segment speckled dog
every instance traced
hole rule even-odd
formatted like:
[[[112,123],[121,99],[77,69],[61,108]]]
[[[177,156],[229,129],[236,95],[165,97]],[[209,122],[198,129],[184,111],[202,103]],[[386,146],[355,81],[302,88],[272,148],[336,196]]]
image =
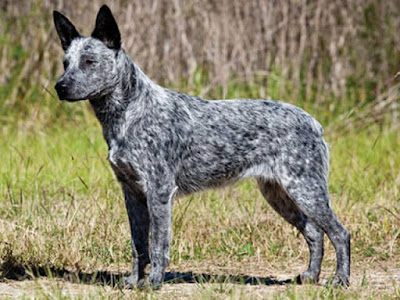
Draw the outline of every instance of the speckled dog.
[[[337,255],[337,268],[331,282],[336,285],[348,285],[350,272],[350,235],[332,211],[328,193],[328,148],[323,138],[323,130],[317,121],[301,109],[278,101],[241,99],[226,101],[208,101],[163,88],[152,81],[136,66],[121,47],[121,39],[117,25],[108,7],[102,6],[97,16],[96,25],[91,37],[82,37],[68,19],[58,12],[54,12],[55,25],[65,52],[64,64],[65,72],[55,86],[60,99],[71,101],[88,99],[103,128],[103,134],[109,149],[108,158],[123,191],[131,228],[133,255],[133,273],[124,280],[129,287],[140,286],[146,283],[144,269],[147,264],[152,263],[148,282],[155,288],[160,287],[163,281],[165,269],[169,262],[173,197],[228,184],[244,178],[255,177],[262,193],[273,208],[285,219],[300,230],[309,246],[310,257],[308,270],[297,277],[300,282],[318,282],[323,254],[323,238],[325,232],[334,245]]]

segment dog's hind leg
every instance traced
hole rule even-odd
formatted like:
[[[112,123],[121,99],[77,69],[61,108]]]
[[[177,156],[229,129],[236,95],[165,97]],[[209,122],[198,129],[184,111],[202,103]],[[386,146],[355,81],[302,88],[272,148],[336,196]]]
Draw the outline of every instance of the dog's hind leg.
[[[124,184],[122,184],[126,207],[129,219],[132,240],[133,264],[132,274],[128,277],[123,278],[125,287],[132,288],[144,284],[144,280],[145,274],[144,270],[146,266],[150,261],[148,248],[149,228],[150,223],[146,199],[145,195],[141,191],[136,188],[131,188]]]
[[[293,180],[288,180],[284,187],[290,197],[303,214],[313,221],[326,233],[333,244],[336,251],[337,261],[337,265],[335,275],[332,280],[332,285],[341,285],[348,286],[350,274],[350,234],[346,228],[341,224],[332,210],[330,204],[326,179],[315,173],[309,175],[305,174]],[[296,178],[288,176],[287,178]]]
[[[310,282],[314,283],[318,282],[320,273],[324,249],[323,248],[323,242],[324,234],[322,230],[316,225],[314,221],[310,219],[303,213],[299,209],[293,201],[289,198],[287,194],[279,184],[275,182],[259,179],[258,182],[261,192],[271,206],[287,221],[298,229],[304,237],[308,245],[310,253],[309,264],[308,269],[297,277],[298,283]]]

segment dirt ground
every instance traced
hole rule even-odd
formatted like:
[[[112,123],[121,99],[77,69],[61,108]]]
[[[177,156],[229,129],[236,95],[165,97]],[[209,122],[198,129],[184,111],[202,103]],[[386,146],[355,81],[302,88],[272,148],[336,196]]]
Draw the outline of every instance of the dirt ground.
[[[53,299],[66,298],[95,298],[100,297],[107,298],[174,299],[207,299],[211,298],[234,299],[245,299],[290,298],[287,293],[288,290],[294,291],[296,298],[307,299],[302,294],[313,295],[326,288],[321,285],[310,285],[296,286],[292,284],[282,284],[288,279],[292,278],[302,270],[305,266],[298,266],[292,267],[291,272],[283,274],[281,269],[271,269],[270,265],[247,263],[230,265],[225,267],[210,268],[206,265],[196,266],[183,265],[171,268],[169,271],[175,274],[183,274],[190,271],[196,274],[211,274],[215,275],[224,282],[215,283],[205,277],[204,282],[187,283],[189,282],[164,284],[161,290],[153,292],[121,290],[107,285],[80,283],[74,283],[62,278],[39,277],[32,280],[13,280],[3,279],[0,283],[0,298],[49,298]],[[356,296],[360,298],[375,298],[374,294],[380,298],[399,299],[400,283],[400,266],[393,264],[364,263],[353,267],[351,278],[351,287],[343,293],[345,298]],[[241,274],[245,274],[266,283],[250,285],[226,280],[226,273],[233,277]],[[322,281],[330,275],[326,272],[321,275]],[[271,274],[281,274],[275,277]],[[345,297],[347,292],[350,297]],[[267,275],[265,270],[269,270]]]

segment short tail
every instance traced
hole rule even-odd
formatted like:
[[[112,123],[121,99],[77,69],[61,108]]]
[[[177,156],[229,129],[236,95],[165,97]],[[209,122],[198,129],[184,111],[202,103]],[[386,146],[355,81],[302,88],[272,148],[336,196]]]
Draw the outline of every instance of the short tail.
[[[323,138],[322,139],[322,147],[321,151],[324,153],[322,153],[323,163],[323,170],[326,181],[328,181],[329,171],[329,144],[325,142]]]

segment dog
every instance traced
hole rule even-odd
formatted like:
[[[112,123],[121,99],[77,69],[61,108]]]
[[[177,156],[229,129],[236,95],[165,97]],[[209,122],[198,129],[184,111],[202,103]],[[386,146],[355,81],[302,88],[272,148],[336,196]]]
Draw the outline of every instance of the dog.
[[[300,231],[308,244],[310,255],[308,269],[295,278],[299,282],[318,283],[322,261],[324,232],[328,235],[335,248],[337,256],[337,268],[329,283],[348,287],[350,274],[350,233],[338,220],[330,205],[328,186],[329,149],[324,140],[322,127],[314,118],[298,107],[278,101],[241,99],[229,100],[205,100],[161,87],[148,78],[126,53],[121,46],[121,36],[116,22],[109,8],[104,5],[99,10],[94,31],[90,37],[82,37],[71,22],[61,13],[54,11],[54,21],[64,52],[64,72],[55,86],[59,99],[70,101],[89,100],[96,116],[101,124],[104,138],[108,146],[108,160],[122,188],[131,229],[133,256],[132,274],[124,279],[125,285],[130,288],[150,285],[154,290],[161,287],[169,260],[173,199],[178,196],[186,195],[209,188],[219,187],[249,177],[255,178],[263,195],[271,206],[287,221]],[[145,279],[145,266],[151,263],[149,278]]]

